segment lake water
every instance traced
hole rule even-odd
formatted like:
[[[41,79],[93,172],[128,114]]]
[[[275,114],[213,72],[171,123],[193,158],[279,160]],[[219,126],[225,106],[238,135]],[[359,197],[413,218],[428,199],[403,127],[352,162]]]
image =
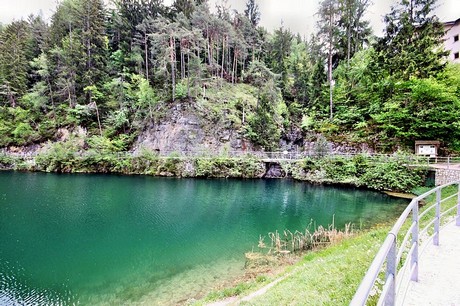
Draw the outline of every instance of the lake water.
[[[336,227],[342,227],[348,222],[367,227],[375,223],[394,219],[404,208],[407,201],[394,199],[379,193],[354,189],[314,186],[305,183],[286,180],[215,180],[156,178],[145,176],[85,175],[64,175],[37,173],[0,172],[0,304],[45,305],[112,305],[142,303],[149,305],[180,304],[204,294],[213,288],[242,275],[245,261],[244,253],[257,246],[259,236],[278,230],[304,230],[313,219],[316,224],[329,225],[334,215]]]

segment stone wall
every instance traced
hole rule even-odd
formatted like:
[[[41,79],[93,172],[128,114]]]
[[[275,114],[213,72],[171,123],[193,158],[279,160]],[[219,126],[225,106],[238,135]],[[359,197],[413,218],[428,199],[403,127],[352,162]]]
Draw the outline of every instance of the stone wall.
[[[460,169],[436,169],[435,180],[435,185],[438,186],[449,183],[457,181],[460,181]]]

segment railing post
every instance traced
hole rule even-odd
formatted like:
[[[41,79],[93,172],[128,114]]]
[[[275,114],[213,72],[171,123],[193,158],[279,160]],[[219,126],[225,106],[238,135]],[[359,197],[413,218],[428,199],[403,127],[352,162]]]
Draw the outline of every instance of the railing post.
[[[414,281],[418,282],[418,251],[419,229],[419,224],[418,215],[419,201],[416,201],[412,210],[412,221],[416,223],[412,230],[412,245],[414,245],[414,250],[411,256],[411,261],[410,265],[411,269],[413,272],[411,276],[411,280]]]
[[[460,181],[458,184],[458,193],[457,208],[456,225],[459,226],[460,226]]]
[[[395,305],[396,299],[396,275],[397,270],[396,261],[397,259],[396,234],[392,233],[390,233],[390,235],[394,235],[393,240],[391,247],[387,256],[387,267],[386,278],[387,280],[390,275],[393,275],[393,281],[390,287],[389,286],[388,294],[385,300],[385,305]]]
[[[433,244],[437,246],[439,245],[439,236],[440,224],[441,196],[441,188],[440,188],[436,190],[436,212],[434,226],[434,231]]]

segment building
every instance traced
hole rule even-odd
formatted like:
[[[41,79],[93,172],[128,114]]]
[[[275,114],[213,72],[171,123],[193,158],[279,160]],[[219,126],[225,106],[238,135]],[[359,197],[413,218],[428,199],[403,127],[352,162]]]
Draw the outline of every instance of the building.
[[[445,32],[444,41],[444,45],[446,50],[450,51],[448,58],[450,62],[460,63],[460,42],[459,38],[460,32],[460,18],[454,21],[445,22],[444,25]]]

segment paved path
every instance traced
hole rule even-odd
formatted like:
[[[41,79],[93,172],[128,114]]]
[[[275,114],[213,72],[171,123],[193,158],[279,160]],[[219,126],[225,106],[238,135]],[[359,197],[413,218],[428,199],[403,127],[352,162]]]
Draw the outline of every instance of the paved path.
[[[456,170],[460,170],[460,164],[458,163],[434,163],[436,164],[432,164],[428,165],[432,168],[437,169],[443,169]]]
[[[440,233],[439,246],[434,246],[431,241],[420,256],[419,277],[419,282],[411,282],[405,299],[402,305],[414,305],[418,306],[425,305],[460,306],[460,227],[453,222],[444,228]]]

